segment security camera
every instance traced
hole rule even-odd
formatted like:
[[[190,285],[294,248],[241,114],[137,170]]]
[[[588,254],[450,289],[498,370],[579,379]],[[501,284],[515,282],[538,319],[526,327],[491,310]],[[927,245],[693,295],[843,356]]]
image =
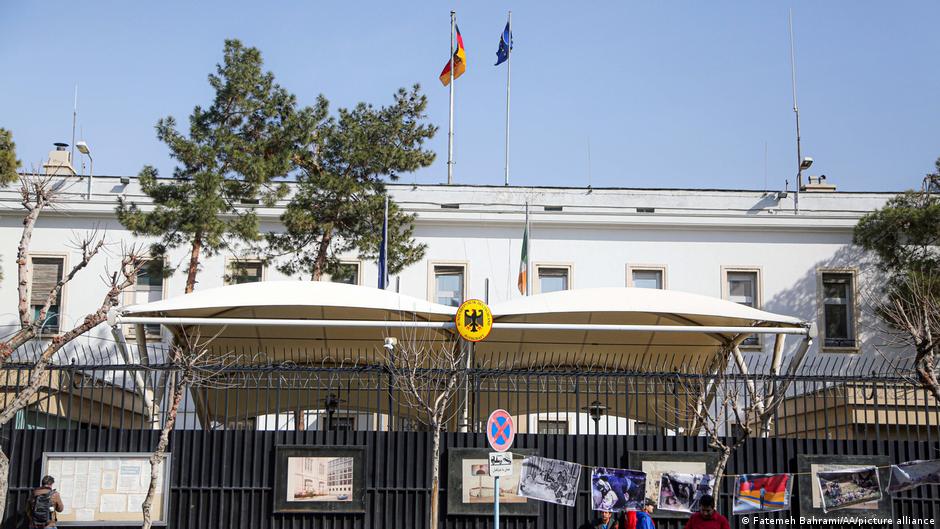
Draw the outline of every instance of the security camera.
[[[812,165],[814,161],[812,157],[804,157],[800,164],[800,169],[803,170],[809,169]]]
[[[384,341],[384,348],[390,352],[394,350],[398,343],[398,339],[394,337],[386,337]]]

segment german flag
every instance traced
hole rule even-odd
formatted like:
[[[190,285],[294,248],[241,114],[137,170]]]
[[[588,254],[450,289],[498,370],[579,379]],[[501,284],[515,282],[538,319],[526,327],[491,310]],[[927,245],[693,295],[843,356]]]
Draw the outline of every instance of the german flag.
[[[439,77],[440,80],[444,86],[449,86],[451,79],[451,64],[454,64],[453,80],[458,78],[466,71],[466,55],[462,38],[458,27],[456,27],[456,36],[457,46],[453,53],[453,60],[448,60]]]

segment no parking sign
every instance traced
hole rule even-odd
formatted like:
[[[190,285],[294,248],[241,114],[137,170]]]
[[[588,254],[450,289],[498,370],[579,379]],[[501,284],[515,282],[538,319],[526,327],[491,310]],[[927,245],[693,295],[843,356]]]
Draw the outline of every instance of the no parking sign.
[[[487,439],[492,449],[498,452],[504,452],[510,448],[513,442],[515,433],[514,423],[511,415],[506,410],[498,409],[491,413],[487,421],[486,430]]]

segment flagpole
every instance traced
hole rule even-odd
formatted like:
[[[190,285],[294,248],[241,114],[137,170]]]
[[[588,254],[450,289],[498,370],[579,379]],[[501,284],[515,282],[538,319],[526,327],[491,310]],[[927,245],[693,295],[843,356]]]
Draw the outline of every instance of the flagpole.
[[[506,108],[505,153],[505,185],[509,186],[509,149],[510,141],[509,137],[510,129],[510,94],[511,72],[512,35],[511,18],[511,11],[508,11],[508,17],[509,39],[507,57],[507,77]]]
[[[387,288],[389,282],[388,277],[388,213],[389,199],[386,193],[384,204],[384,212],[382,232],[382,238],[380,251],[379,274],[379,283],[378,287],[383,290]]]
[[[450,55],[450,72],[449,95],[449,121],[448,144],[447,179],[448,184],[453,184],[453,147],[454,125],[454,71],[455,63],[454,58],[456,17],[455,16],[456,11],[451,10],[451,28],[450,47],[449,51]]]

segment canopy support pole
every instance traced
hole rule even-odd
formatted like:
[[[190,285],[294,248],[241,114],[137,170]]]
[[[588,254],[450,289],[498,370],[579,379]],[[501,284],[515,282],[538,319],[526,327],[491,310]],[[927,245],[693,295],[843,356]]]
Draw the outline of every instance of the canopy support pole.
[[[142,398],[144,404],[143,414],[146,421],[152,425],[155,418],[153,411],[153,401],[147,390],[144,379],[139,370],[135,369],[134,372],[135,390]],[[122,357],[124,363],[128,365],[132,364],[126,338],[120,325],[116,324],[111,326],[111,331],[117,345],[117,348]]]

